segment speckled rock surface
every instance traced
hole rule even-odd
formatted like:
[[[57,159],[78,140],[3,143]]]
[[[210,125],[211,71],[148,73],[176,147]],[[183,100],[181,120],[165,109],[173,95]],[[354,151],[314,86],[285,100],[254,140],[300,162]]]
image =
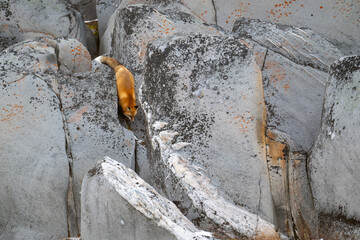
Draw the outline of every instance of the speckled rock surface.
[[[98,29],[100,38],[102,37],[108,25],[108,24],[110,17],[115,11],[118,7],[120,3],[120,1],[118,0],[97,0],[96,3],[96,9],[98,21]]]
[[[0,179],[6,188],[0,194],[0,200],[4,209],[0,224],[0,231],[6,239],[25,239],[27,235],[35,238],[49,239],[53,236],[58,239],[68,236],[75,236],[79,235],[81,181],[86,173],[95,163],[94,157],[101,158],[106,154],[128,166],[135,169],[136,144],[134,135],[119,124],[118,118],[116,86],[114,75],[111,69],[103,65],[95,67],[94,71],[83,72],[92,66],[89,58],[79,59],[79,65],[71,61],[80,51],[84,57],[90,55],[76,39],[46,39],[28,40],[13,46],[3,51],[0,60],[0,68],[4,82],[1,86],[1,134],[5,136],[0,143],[0,148],[9,150],[3,151],[1,167],[13,169],[20,174],[7,170],[3,175],[6,179]],[[6,202],[24,207],[17,211],[8,206]],[[59,70],[63,65],[72,66],[73,71]],[[17,185],[11,184],[12,181],[20,184],[17,190]],[[144,154],[140,154],[139,158],[145,158]],[[22,165],[26,166],[22,172]]]
[[[233,32],[235,36],[250,45],[254,51],[259,67],[261,67],[263,76],[264,92],[267,109],[267,126],[272,129],[276,129],[288,134],[295,143],[293,151],[299,151],[303,150],[307,151],[311,148],[319,130],[323,103],[326,80],[328,76],[327,71],[330,64],[341,55],[337,49],[321,37],[310,30],[306,29],[302,29],[281,25],[272,24],[255,20],[239,19],[235,24]]]
[[[89,240],[107,239],[109,240],[123,239],[135,240],[140,239],[151,239],[168,240],[172,239],[189,240],[213,239],[210,233],[197,230],[195,226],[182,214],[172,202],[163,197],[153,188],[136,175],[136,173],[108,157],[106,157],[97,163],[95,168],[91,169],[85,177],[82,186],[82,238]]]
[[[311,0],[291,1],[284,0],[278,1],[259,0],[255,1],[249,0],[227,0],[225,5],[224,0],[214,0],[216,17],[218,25],[226,29],[231,30],[237,19],[242,17],[248,19],[258,19],[262,21],[289,25],[297,27],[311,29],[333,44],[346,54],[360,54],[360,42],[356,39],[360,39],[360,31],[358,31],[360,25],[359,10],[359,0],[325,1],[315,1]]]
[[[95,164],[98,159],[106,155],[124,164],[128,167],[134,169],[135,165],[135,137],[131,132],[120,125],[118,118],[118,104],[115,79],[113,70],[101,64],[98,68],[91,72],[69,76],[59,77],[60,91],[60,97],[62,101],[62,105],[68,125],[69,139],[73,160],[74,184],[74,195],[77,207],[78,215],[80,217],[80,201],[81,181],[91,166]]]
[[[168,9],[156,8],[146,5],[142,5],[131,5],[116,12],[114,28],[114,33],[111,44],[111,52],[113,57],[117,59],[134,72],[137,71],[141,72],[143,69],[143,65],[146,54],[146,48],[149,42],[161,38],[173,35],[177,33],[188,33],[193,32],[210,34],[215,35],[221,33],[213,27],[206,24],[199,18],[194,17],[189,13],[173,9]]]
[[[309,29],[304,29],[278,24],[273,24],[257,20],[247,19],[241,18],[235,22],[233,30],[234,35],[238,38],[242,37],[251,39],[261,45],[284,56],[295,63],[311,67],[325,71],[329,70],[329,65],[341,56],[341,52],[335,47],[317,34]]]
[[[59,37],[67,37],[74,38],[86,45],[85,32],[85,28],[80,13],[75,10],[69,2],[63,0],[35,1],[20,0],[18,1],[3,1],[0,8],[0,17],[2,24],[2,29],[0,32],[0,49],[3,49],[11,45],[24,40],[36,37],[50,37],[54,38]]]
[[[68,188],[69,170],[69,162],[65,151],[66,147],[64,129],[64,120],[59,106],[60,102],[56,94],[48,83],[52,81],[53,77],[46,77],[43,73],[47,71],[53,71],[55,67],[52,61],[54,54],[43,42],[27,42],[12,47],[1,53],[0,58],[0,135],[0,180],[1,184],[0,195],[0,239],[48,239],[55,238],[59,239],[68,235],[67,218],[67,205],[65,200]]]
[[[59,38],[61,39],[57,39],[58,61],[59,67],[62,72],[67,74],[72,73],[76,73],[87,72],[91,70],[92,65],[91,61],[91,57],[86,47],[78,41],[74,39],[65,39]]]
[[[189,147],[188,143],[181,142],[174,144],[171,143],[173,137],[177,136],[177,133],[165,129],[164,122],[156,122],[152,125],[157,132],[153,135],[152,142],[153,146],[157,146],[161,160],[157,164],[156,174],[163,174],[167,177],[161,182],[162,186],[170,190],[169,196],[172,200],[181,210],[190,219],[203,230],[211,231],[218,239],[289,239],[287,236],[279,232],[275,226],[257,215],[253,214],[246,210],[233,204],[218,187],[214,186],[211,179],[204,174],[204,169],[200,166],[192,163],[179,153],[180,148]]]
[[[231,38],[216,36],[207,36],[199,34],[185,36],[177,35],[167,38],[162,38],[148,45],[144,83],[140,97],[147,118],[148,130],[148,146],[151,146],[153,175],[156,183],[163,187],[163,183],[166,176],[162,176],[156,170],[161,161],[162,156],[158,154],[158,148],[151,142],[155,132],[153,124],[158,121],[167,122],[167,126],[160,135],[163,140],[172,144],[183,142],[192,144],[178,150],[194,164],[202,166],[213,182],[228,195],[235,203],[245,207],[251,211],[270,221],[274,220],[272,203],[266,161],[264,133],[265,109],[262,92],[262,82],[261,73],[256,64],[253,56],[246,46]],[[174,189],[174,185],[165,189],[169,197]]]
[[[316,207],[320,214],[331,216],[338,216],[337,222],[342,222],[341,217],[345,217],[351,226],[354,221],[359,225],[360,219],[360,211],[357,200],[360,198],[360,177],[357,171],[360,169],[359,154],[359,119],[360,111],[358,106],[360,95],[360,56],[343,57],[331,66],[329,83],[326,88],[324,111],[322,119],[321,131],[310,154],[309,170],[311,185],[315,201]],[[359,236],[359,231],[354,235],[356,240]]]

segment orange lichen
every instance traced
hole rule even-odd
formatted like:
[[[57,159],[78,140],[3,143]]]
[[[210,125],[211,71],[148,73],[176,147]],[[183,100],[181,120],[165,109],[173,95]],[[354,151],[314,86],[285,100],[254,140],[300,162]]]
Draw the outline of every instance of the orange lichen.
[[[285,92],[290,89],[289,82],[286,77],[287,73],[286,74],[286,70],[282,65],[282,64],[274,60],[267,60],[265,64],[265,67],[268,73],[268,75],[270,83],[271,84],[275,86],[278,84],[280,84],[280,86],[284,88]]]
[[[86,107],[83,107],[72,114],[72,115],[69,119],[69,123],[74,123],[72,122],[78,123],[82,119],[82,115],[90,109],[90,107],[88,106],[84,106]]]
[[[225,22],[228,23],[230,22],[228,21],[235,22],[237,18],[244,17],[250,17],[254,14],[248,13],[249,9],[250,3],[243,2],[239,2],[238,5],[239,7],[232,12],[227,17],[227,19],[230,19],[225,21]]]

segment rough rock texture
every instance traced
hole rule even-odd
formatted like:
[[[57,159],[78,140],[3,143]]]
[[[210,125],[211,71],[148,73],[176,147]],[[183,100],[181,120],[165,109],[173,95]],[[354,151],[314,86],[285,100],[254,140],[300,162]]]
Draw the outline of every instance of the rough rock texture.
[[[108,24],[110,17],[115,11],[118,7],[120,3],[120,1],[118,0],[97,0],[96,3],[96,9],[98,21],[98,29],[100,38],[102,37],[108,25]]]
[[[5,239],[24,239],[28,236],[32,239],[41,239],[60,238],[79,235],[80,199],[81,182],[88,169],[95,164],[96,160],[108,155],[130,167],[135,169],[136,147],[134,135],[120,125],[118,118],[116,84],[112,70],[104,65],[95,67],[94,71],[86,72],[91,66],[89,54],[80,42],[73,39],[45,39],[28,40],[15,45],[3,51],[0,60],[0,70],[2,75],[1,94],[1,123],[0,133],[5,136],[0,143],[2,164],[0,169],[3,173],[0,182],[4,183],[5,188],[0,193],[0,202],[4,211],[1,211],[0,232]],[[70,61],[79,55],[78,62]],[[144,154],[139,153],[139,159],[144,158]],[[19,187],[11,183],[19,183]]]
[[[57,47],[58,62],[60,70],[64,73],[77,73],[86,72],[90,71],[92,66],[91,61],[91,57],[88,51],[83,44],[79,43],[76,39],[57,39],[58,46]]]
[[[75,38],[86,46],[85,29],[80,13],[73,9],[72,5],[64,0],[31,1],[23,0],[18,1],[3,1],[0,7],[1,30],[0,33],[0,48],[1,50],[11,45],[24,40],[36,37],[50,37],[54,38],[59,37],[66,37]]]
[[[167,128],[159,133],[160,137],[165,141],[173,144],[183,142],[192,144],[179,150],[185,157],[195,164],[202,166],[212,180],[220,188],[236,203],[270,221],[274,220],[273,209],[266,163],[264,128],[265,112],[262,91],[261,73],[256,64],[253,56],[246,46],[231,38],[216,36],[207,36],[199,34],[195,34],[187,36],[176,35],[169,38],[163,38],[153,42],[148,47],[144,84],[142,88],[141,101],[146,114],[148,129],[148,145],[152,154],[152,166],[155,171],[163,156],[159,155],[156,146],[151,146],[151,140],[156,132],[153,125],[156,121],[168,122]],[[167,177],[153,172],[158,185]],[[175,186],[166,189],[169,197]]]
[[[174,145],[185,147],[188,145],[184,143],[171,144],[170,139],[173,134],[162,130],[159,134],[153,137],[153,144],[158,146],[157,150],[161,156],[161,160],[158,164],[157,174],[161,171],[166,177],[163,186],[169,187],[172,193],[167,193],[172,200],[182,211],[190,219],[198,226],[202,229],[213,232],[215,237],[222,239],[288,239],[288,237],[276,231],[275,226],[256,215],[249,212],[235,205],[216,187],[208,177],[204,175],[204,169],[192,163],[180,154],[174,149]],[[159,126],[159,122],[154,122],[155,129]]]
[[[292,218],[295,226],[296,236],[303,240],[317,239],[318,237],[319,224],[318,223],[318,216],[315,210],[314,201],[312,194],[308,175],[307,170],[307,156],[306,152],[289,152],[289,158],[288,167],[289,177],[288,175],[289,183],[289,200],[291,208],[292,214]]]
[[[330,216],[334,216],[334,221],[341,222],[347,219],[349,225],[359,224],[360,220],[360,211],[358,201],[360,197],[360,177],[357,170],[360,168],[359,155],[359,145],[358,141],[359,135],[359,118],[360,111],[358,106],[360,94],[360,56],[352,56],[343,58],[334,63],[331,67],[329,80],[326,90],[324,108],[322,119],[321,131],[316,141],[311,153],[309,165],[309,171],[311,182],[311,186],[315,201],[316,207],[320,215]],[[359,231],[353,231],[351,237],[359,238]]]
[[[83,19],[86,20],[93,20],[97,18],[96,4],[96,0],[69,0],[76,10],[78,10],[81,14]]]
[[[1,184],[0,197],[0,239],[43,239],[60,238],[68,235],[67,218],[67,205],[65,199],[67,195],[69,175],[69,161],[66,151],[66,143],[64,131],[64,120],[61,112],[59,99],[49,83],[55,78],[43,75],[44,71],[53,72],[57,69],[54,52],[45,42],[29,41],[9,48],[0,54],[0,119],[1,123],[0,128],[0,180]]]
[[[281,25],[276,25],[255,20],[240,19],[235,24],[233,33],[237,38],[241,38],[249,44],[252,49],[254,49],[258,64],[262,68],[265,100],[268,111],[268,118],[267,123],[268,127],[277,129],[289,135],[295,144],[293,151],[298,151],[303,150],[308,151],[311,147],[319,131],[326,79],[328,66],[336,59],[341,56],[339,50],[315,33],[307,29],[304,30],[297,28]]]
[[[287,136],[280,132],[273,130],[268,129],[266,132],[266,143],[267,161],[268,165],[271,188],[271,192],[274,203],[275,212],[276,220],[276,225],[280,230],[289,235],[293,236],[294,232],[293,226],[294,227],[289,198],[289,181],[288,177],[289,175],[288,162],[290,147],[289,141]]]
[[[336,46],[346,54],[360,54],[360,32],[358,31],[360,24],[360,17],[359,0],[323,1],[304,0],[298,1],[291,1],[283,0],[277,1],[259,0],[255,1],[249,0],[227,0],[226,3],[222,0],[212,0],[215,7],[216,17],[218,25],[226,29],[231,30],[235,21],[239,18],[257,19],[268,22],[283,24],[304,28],[309,28],[316,32]]]
[[[134,172],[123,165],[107,157],[96,164],[95,168],[91,169],[85,177],[82,186],[82,238],[87,240],[96,239],[119,239],[119,235],[123,239],[155,239],[164,240],[177,239],[182,240],[199,239],[212,239],[211,234],[206,232],[199,231],[176,207],[172,202],[166,199],[156,192],[157,191],[140,178]]]
[[[99,158],[107,155],[116,160],[120,161],[128,167],[135,168],[135,138],[132,133],[120,125],[118,118],[118,103],[116,89],[116,83],[114,75],[111,69],[104,65],[93,71],[88,73],[66,76],[59,78],[60,90],[60,95],[66,119],[68,123],[68,128],[73,162],[74,184],[74,194],[78,217],[80,214],[80,199],[81,181],[89,169],[89,166],[93,166]]]
[[[310,29],[302,29],[290,26],[277,24],[273,24],[256,20],[241,18],[235,22],[233,30],[236,37],[244,37],[249,38],[261,45],[282,55],[294,62],[306,66],[310,66],[316,69],[327,71],[330,64],[341,56],[341,52],[335,47]]]
[[[188,33],[193,32],[210,34],[214,35],[221,34],[218,30],[204,23],[201,19],[197,18],[186,12],[170,9],[159,10],[147,5],[131,5],[125,8],[120,9],[116,12],[114,30],[111,45],[112,55],[130,69],[134,72],[143,70],[143,65],[146,54],[146,48],[149,42],[161,38],[174,35],[178,33]]]

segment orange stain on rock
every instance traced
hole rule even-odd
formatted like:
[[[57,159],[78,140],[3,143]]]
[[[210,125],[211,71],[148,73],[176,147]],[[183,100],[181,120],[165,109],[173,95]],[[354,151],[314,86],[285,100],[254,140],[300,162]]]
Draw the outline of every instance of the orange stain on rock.
[[[83,114],[89,110],[90,108],[89,106],[85,106],[78,110],[74,113],[73,114],[69,120],[69,123],[74,123],[72,122],[78,123],[81,119]]]

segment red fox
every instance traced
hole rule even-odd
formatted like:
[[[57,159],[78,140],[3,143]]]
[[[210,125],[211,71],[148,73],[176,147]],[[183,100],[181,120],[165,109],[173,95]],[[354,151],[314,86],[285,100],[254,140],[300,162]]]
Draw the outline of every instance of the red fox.
[[[116,77],[117,91],[119,100],[119,104],[121,107],[125,116],[129,118],[133,123],[134,118],[137,113],[138,106],[136,105],[136,101],[134,84],[134,80],[133,76],[129,70],[127,69],[116,60],[110,57],[100,56],[94,59],[94,60],[100,63],[103,63],[111,67],[115,71]]]

